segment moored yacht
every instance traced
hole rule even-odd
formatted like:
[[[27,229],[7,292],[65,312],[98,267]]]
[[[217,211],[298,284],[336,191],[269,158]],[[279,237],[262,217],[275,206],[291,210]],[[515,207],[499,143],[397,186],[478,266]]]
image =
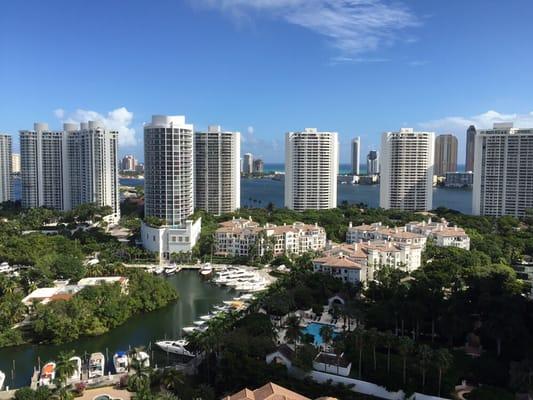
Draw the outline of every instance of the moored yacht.
[[[173,354],[184,355],[192,357],[196,356],[193,352],[187,349],[188,341],[183,339],[179,340],[171,341],[159,341],[155,344],[163,350],[163,351],[168,352]]]
[[[127,372],[128,368],[128,358],[126,352],[122,351],[118,351],[120,352],[115,353],[113,357],[113,363],[115,370],[116,373],[123,373]]]
[[[5,380],[6,376],[4,375],[6,374],[1,371],[0,372],[0,391],[2,390]]]
[[[104,376],[105,366],[105,356],[100,352],[92,353],[89,360],[89,367],[88,374],[89,378],[101,377]]]
[[[81,380],[82,366],[82,361],[80,357],[76,356],[69,358],[70,362],[74,364],[75,368],[74,372],[68,379],[69,382],[77,381]]]
[[[39,381],[39,386],[46,386],[51,384],[55,378],[55,374],[56,364],[55,362],[47,362],[42,368]]]

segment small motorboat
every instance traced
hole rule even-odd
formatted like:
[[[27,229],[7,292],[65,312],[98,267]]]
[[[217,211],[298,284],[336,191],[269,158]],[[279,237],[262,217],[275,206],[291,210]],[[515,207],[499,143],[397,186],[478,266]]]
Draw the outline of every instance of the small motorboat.
[[[146,368],[150,367],[150,360],[149,356],[146,352],[142,351],[138,351],[131,356],[131,358],[137,361],[141,366]]]
[[[88,374],[89,378],[93,378],[100,377],[104,376],[105,368],[105,356],[100,352],[92,353],[89,360],[89,367]]]
[[[113,363],[116,373],[123,373],[127,372],[128,368],[128,357],[125,351],[120,351],[116,353],[115,353],[113,357]]]
[[[163,274],[165,270],[165,268],[163,267],[156,267],[154,270],[154,274],[159,275]]]
[[[174,354],[183,355],[194,357],[195,353],[187,349],[188,341],[183,339],[179,340],[171,341],[160,341],[156,342],[156,345],[166,352]]]
[[[39,381],[39,386],[47,386],[54,382],[55,376],[56,363],[54,362],[47,362],[42,368]]]
[[[170,276],[171,275],[175,274],[178,268],[178,267],[174,265],[175,266],[170,266],[165,268],[165,274]]]
[[[201,316],[200,315],[200,319],[206,321],[208,321],[214,318],[214,315],[210,314],[205,315]]]
[[[207,323],[207,321],[203,320],[196,320],[198,321],[194,321],[193,324],[199,326],[201,326]]]
[[[68,379],[69,382],[72,382],[81,380],[82,375],[82,361],[80,357],[74,356],[69,359],[70,362],[74,364],[75,368],[74,372]]]
[[[6,375],[1,370],[0,372],[0,392],[2,389],[5,381]]]
[[[186,327],[182,328],[183,332],[187,334],[189,334],[195,332],[197,329],[197,327],[187,326],[189,327]]]

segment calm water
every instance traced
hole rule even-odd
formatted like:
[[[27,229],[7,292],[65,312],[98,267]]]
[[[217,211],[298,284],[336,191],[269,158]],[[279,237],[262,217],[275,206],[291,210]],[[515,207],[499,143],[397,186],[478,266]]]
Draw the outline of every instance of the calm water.
[[[181,329],[185,326],[189,326],[202,315],[207,314],[216,305],[235,296],[233,292],[202,280],[197,271],[183,271],[167,279],[180,292],[180,299],[167,307],[131,318],[126,323],[106,334],[96,337],[87,337],[71,343],[60,345],[26,345],[0,349],[0,370],[4,371],[8,377],[5,384],[11,387],[17,387],[29,385],[33,369],[40,359],[42,363],[53,359],[62,350],[75,350],[77,355],[82,356],[86,353],[99,352],[108,353],[107,361],[110,368],[109,360],[116,351],[126,350],[130,347],[142,345],[147,347],[156,340],[167,338],[176,338],[181,336]],[[155,362],[160,365],[166,361],[167,354],[154,349]],[[11,379],[11,372],[14,362],[15,368],[14,380]]]

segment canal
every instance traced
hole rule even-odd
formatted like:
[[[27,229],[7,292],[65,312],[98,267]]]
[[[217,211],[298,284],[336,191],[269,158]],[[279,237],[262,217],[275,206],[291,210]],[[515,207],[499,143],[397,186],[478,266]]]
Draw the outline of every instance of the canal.
[[[177,274],[166,279],[178,290],[180,297],[178,301],[161,309],[132,317],[126,323],[103,335],[95,337],[85,337],[73,342],[60,345],[25,345],[0,349],[0,370],[4,371],[6,375],[5,386],[12,388],[29,385],[33,370],[40,360],[42,364],[55,358],[59,352],[73,350],[81,357],[94,352],[107,353],[106,362],[109,369],[113,363],[109,361],[115,352],[121,350],[127,350],[131,347],[145,346],[150,354],[155,356],[152,365],[162,365],[169,360],[168,355],[158,350],[153,345],[154,341],[166,338],[173,339],[182,336],[182,327],[192,325],[193,321],[212,310],[213,306],[231,298],[235,296],[235,292],[204,280],[197,271],[182,271]]]

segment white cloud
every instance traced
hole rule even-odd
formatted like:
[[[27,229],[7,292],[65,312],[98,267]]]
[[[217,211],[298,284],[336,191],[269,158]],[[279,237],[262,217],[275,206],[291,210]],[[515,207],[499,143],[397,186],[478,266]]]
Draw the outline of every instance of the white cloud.
[[[438,131],[439,132],[455,132],[459,131],[463,132],[468,126],[473,125],[480,129],[492,128],[493,124],[499,122],[513,122],[515,127],[523,127],[527,128],[533,126],[533,111],[523,114],[516,113],[510,114],[501,113],[493,110],[490,110],[484,113],[468,117],[462,116],[452,116],[420,123],[419,126],[425,129]]]
[[[63,122],[70,122],[77,123],[86,122],[90,120],[97,121],[102,121],[106,128],[119,131],[119,145],[124,146],[135,146],[137,143],[137,139],[135,135],[135,130],[131,126],[133,119],[133,113],[129,111],[124,107],[121,107],[108,112],[105,116],[95,111],[90,110],[78,109],[71,113],[68,113],[60,107],[54,111],[55,116]]]
[[[279,19],[287,23],[302,27],[327,38],[332,45],[339,50],[342,55],[359,60],[353,56],[380,48],[385,45],[390,45],[399,39],[406,28],[417,27],[420,23],[413,13],[400,3],[386,0],[190,0],[195,5],[201,4],[206,7],[219,10],[230,15],[239,21],[251,18],[254,14]],[[411,37],[404,37],[405,42],[413,39]]]

